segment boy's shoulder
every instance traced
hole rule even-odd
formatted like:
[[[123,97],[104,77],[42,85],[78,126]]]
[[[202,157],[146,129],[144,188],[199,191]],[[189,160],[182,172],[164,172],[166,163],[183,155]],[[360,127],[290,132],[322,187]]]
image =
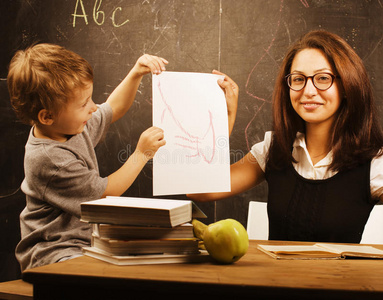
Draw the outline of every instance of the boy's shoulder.
[[[26,144],[25,151],[25,162],[32,161],[37,164],[44,166],[48,164],[60,165],[69,159],[75,159],[79,155],[75,152],[79,151],[72,144],[67,142],[65,143],[58,142],[50,139],[40,139],[33,136],[32,129],[30,133]]]
[[[97,110],[97,111],[92,114],[92,118],[89,120],[88,124],[92,126],[100,126],[101,119],[102,120],[104,120],[108,125],[110,124],[112,120],[113,112],[111,107],[109,103],[105,102],[101,104],[97,104],[98,109]]]

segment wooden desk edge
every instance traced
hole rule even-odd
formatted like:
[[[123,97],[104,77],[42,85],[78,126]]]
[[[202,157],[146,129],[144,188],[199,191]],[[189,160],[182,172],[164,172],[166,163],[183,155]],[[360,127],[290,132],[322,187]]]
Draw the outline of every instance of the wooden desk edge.
[[[39,295],[38,299],[48,299],[55,291],[59,290],[63,292],[62,285],[52,282],[65,282],[65,291],[70,290],[70,295],[76,295],[73,299],[103,299],[109,296],[112,289],[116,295],[129,291],[131,298],[136,297],[140,299],[152,299],[159,295],[163,295],[167,297],[182,297],[182,299],[196,299],[196,297],[210,298],[217,299],[223,297],[223,299],[235,298],[240,299],[254,299],[255,295],[259,299],[263,300],[277,298],[286,298],[319,300],[323,299],[332,300],[348,299],[347,300],[357,299],[382,300],[382,294],[372,291],[338,290],[334,289],[328,290],[313,288],[304,288],[256,286],[244,285],[240,286],[227,284],[226,285],[210,283],[204,284],[192,282],[166,282],[159,280],[129,280],[105,278],[93,278],[89,280],[84,280],[84,278],[79,282],[77,275],[69,278],[65,275],[59,274],[39,274],[42,275],[39,279],[34,281],[35,295]],[[61,299],[66,299],[63,294]]]
[[[321,299],[311,297],[316,294],[329,299],[336,299],[346,297],[350,299],[355,299],[369,297],[369,299],[382,299],[382,291],[366,290],[325,289],[312,287],[264,286],[260,285],[234,284],[221,284],[218,282],[203,282],[167,281],[160,278],[151,278],[141,279],[117,277],[89,276],[85,276],[77,274],[69,274],[47,271],[42,267],[43,271],[38,270],[41,268],[28,270],[23,273],[23,279],[34,284],[40,289],[47,288],[48,284],[64,282],[66,286],[70,285],[73,288],[81,290],[80,285],[91,286],[89,285],[97,286],[101,289],[112,288],[130,288],[134,289],[138,292],[143,290],[147,291],[149,285],[153,291],[153,295],[157,292],[169,292],[169,288],[175,293],[180,292],[181,294],[190,291],[195,295],[201,292],[197,290],[203,289],[204,294],[207,290],[212,295],[221,295],[230,294],[238,296],[249,297],[261,294],[266,298],[271,295],[284,297],[287,294],[295,295],[303,299],[306,297],[313,299]],[[278,241],[260,241],[250,240],[253,250],[258,244],[267,243],[274,244]],[[88,257],[73,259],[72,264],[77,260],[82,262],[93,258]]]
[[[30,283],[20,279],[18,280],[8,281],[0,283],[0,299],[13,300],[28,300],[33,299],[33,285]]]

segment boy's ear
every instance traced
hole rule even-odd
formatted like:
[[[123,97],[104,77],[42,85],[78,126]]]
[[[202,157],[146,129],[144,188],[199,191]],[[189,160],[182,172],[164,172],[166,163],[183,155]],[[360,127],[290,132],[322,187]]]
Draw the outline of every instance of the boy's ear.
[[[53,121],[53,114],[47,110],[45,109],[41,109],[38,114],[38,118],[39,122],[43,125],[52,125]]]

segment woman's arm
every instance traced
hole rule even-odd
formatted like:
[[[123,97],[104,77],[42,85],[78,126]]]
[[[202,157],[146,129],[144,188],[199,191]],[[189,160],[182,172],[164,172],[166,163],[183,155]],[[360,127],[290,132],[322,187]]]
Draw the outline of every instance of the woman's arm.
[[[193,200],[198,201],[213,201],[222,199],[239,194],[261,183],[264,179],[264,173],[259,165],[253,155],[250,152],[240,160],[230,166],[231,182],[231,192],[212,193],[192,194],[188,194],[187,197]]]
[[[228,122],[229,136],[230,136],[233,129],[236,117],[238,103],[238,99],[239,89],[237,84],[229,77],[227,75],[216,70],[213,70],[213,74],[216,74],[225,76],[224,80],[223,81],[219,80],[218,83],[220,86],[224,91],[227,104],[228,116]]]

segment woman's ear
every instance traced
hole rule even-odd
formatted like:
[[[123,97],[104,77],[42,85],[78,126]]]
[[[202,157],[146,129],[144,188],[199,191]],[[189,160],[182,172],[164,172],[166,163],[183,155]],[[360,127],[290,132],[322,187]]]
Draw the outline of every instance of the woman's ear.
[[[52,125],[54,120],[53,119],[53,114],[47,110],[45,109],[41,109],[38,114],[38,118],[39,122],[43,125],[48,125],[46,126]]]

